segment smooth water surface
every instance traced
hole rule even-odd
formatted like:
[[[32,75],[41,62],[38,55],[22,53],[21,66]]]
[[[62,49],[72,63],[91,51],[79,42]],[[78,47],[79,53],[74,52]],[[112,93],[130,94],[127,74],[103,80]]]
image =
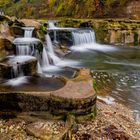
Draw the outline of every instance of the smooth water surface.
[[[117,101],[126,105],[131,108],[131,109],[140,111],[140,48],[135,48],[119,47],[95,44],[93,46],[86,44],[86,46],[84,44],[83,46],[85,50],[83,51],[79,50],[79,52],[77,49],[73,51],[74,52],[67,56],[67,58],[75,60],[80,62],[79,68],[80,67],[90,68],[92,70],[93,76],[97,83],[97,91],[98,95],[107,97],[111,96],[112,97]],[[82,49],[82,46],[79,47]],[[73,47],[76,48],[76,46]]]
[[[22,76],[24,77],[13,78],[15,79],[10,79],[5,81],[1,81],[0,86],[0,92],[12,92],[10,91],[15,92],[42,92],[53,91],[61,88],[66,84],[61,80],[60,80],[57,78],[50,78],[34,76]]]

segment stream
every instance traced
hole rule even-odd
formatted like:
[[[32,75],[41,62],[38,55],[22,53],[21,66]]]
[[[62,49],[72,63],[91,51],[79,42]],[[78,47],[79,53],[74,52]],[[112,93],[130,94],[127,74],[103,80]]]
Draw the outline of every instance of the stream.
[[[112,103],[112,102],[116,101],[125,105],[134,111],[140,111],[140,59],[140,49],[135,47],[125,47],[105,46],[106,47],[100,45],[100,48],[96,47],[91,49],[90,48],[83,51],[82,49],[80,52],[80,49],[72,52],[72,53],[67,56],[68,59],[72,59],[78,61],[79,61],[79,67],[81,67],[90,68],[92,71],[93,77],[96,81],[97,85],[97,95],[102,98],[103,97],[108,100],[108,103]]]

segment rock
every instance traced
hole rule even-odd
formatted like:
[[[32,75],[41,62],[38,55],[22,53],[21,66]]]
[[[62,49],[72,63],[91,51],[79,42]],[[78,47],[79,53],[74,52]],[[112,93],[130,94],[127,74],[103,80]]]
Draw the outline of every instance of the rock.
[[[59,121],[54,121],[56,122],[52,121],[40,121],[27,125],[26,130],[27,133],[31,135],[33,135],[38,138],[45,140],[59,140],[61,137],[61,132],[62,134],[65,129],[64,124],[64,122],[61,121],[61,123],[63,123],[63,127],[61,127],[61,129],[59,125],[57,125]],[[56,124],[56,126],[55,130],[51,127],[55,124]]]
[[[93,140],[92,136],[90,134],[84,133],[86,134],[81,134],[83,135],[79,138],[82,140]]]
[[[64,50],[57,47],[56,49],[55,47],[55,52],[58,56],[63,57],[71,52],[72,51],[70,51],[67,49],[68,50],[64,49]]]
[[[8,23],[3,23],[1,24],[0,25],[0,35],[4,37],[6,37],[11,36]]]
[[[24,31],[21,27],[17,26],[12,26],[10,29],[12,36],[17,37],[23,37],[24,35]]]
[[[8,16],[4,15],[0,15],[0,21],[4,21],[8,23],[9,22],[11,22],[11,18]]]
[[[134,31],[130,29],[128,30],[116,30],[118,31],[111,30],[109,31],[110,35],[110,41],[108,41],[112,44],[118,44],[116,43],[123,44],[134,44],[135,40],[134,35],[135,32],[139,35],[138,36],[140,35],[139,33],[140,31],[138,30],[136,30],[134,33]],[[140,43],[139,41],[138,43]]]
[[[3,58],[7,55],[12,52],[13,44],[12,42],[14,38],[11,36],[11,32],[9,26],[7,22],[0,24],[0,51],[1,49],[0,54],[0,58]]]
[[[4,133],[5,131],[2,127],[0,130],[1,133]]]
[[[130,139],[130,136],[124,132],[123,131],[119,131],[115,126],[111,125],[108,126],[108,127],[103,130],[105,131],[103,135],[103,136],[107,138],[108,139],[118,139],[122,140],[122,139],[126,140]]]
[[[17,74],[19,74],[18,71],[18,69],[22,69],[25,76],[26,75],[33,75],[37,73],[37,62],[36,58],[32,57],[31,59],[26,60],[22,62],[21,63],[19,59],[19,62],[15,62],[13,65],[11,62],[8,58],[3,59],[5,60],[0,61],[0,77],[7,78],[12,78],[16,76],[14,72],[14,68],[16,65],[17,69]],[[10,58],[12,59],[16,59],[16,57],[12,57],[14,58]]]
[[[59,90],[54,92],[51,94],[50,105],[50,110],[52,114],[59,115],[65,115],[72,114],[76,116],[79,121],[83,119],[85,119],[84,116],[86,116],[86,118],[86,119],[91,118],[96,116],[96,95],[93,89],[92,84],[92,79],[90,75],[90,71],[86,69],[83,69],[79,71],[79,73],[76,78],[73,79],[68,81],[67,82],[65,86]]]
[[[134,19],[140,19],[140,1],[138,0],[132,0],[134,1],[129,1],[131,2],[127,3],[125,10],[124,10],[128,17]]]
[[[4,37],[0,36],[0,59],[4,58],[5,57],[11,52],[12,52],[13,45],[11,41],[7,38],[2,38]]]
[[[29,92],[19,91],[23,93],[18,93],[18,92],[14,94],[10,93],[5,95],[4,96],[2,91],[1,94],[0,98],[4,98],[5,99],[4,103],[8,102],[6,100],[8,99],[13,102],[11,104],[15,105],[21,109],[19,110],[26,111],[34,111],[36,112],[43,111],[46,113],[52,114],[49,116],[48,114],[48,117],[52,118],[52,115],[58,119],[59,118],[63,118],[63,119],[70,115],[74,116],[75,120],[77,121],[81,121],[94,118],[96,115],[96,94],[93,88],[93,83],[92,78],[90,74],[90,70],[86,69],[81,69],[75,78],[67,80],[65,78],[61,78],[62,81],[66,84],[61,88],[57,90],[53,91],[39,92]],[[36,63],[36,60],[32,68],[32,62],[27,61],[23,66],[26,64],[25,68],[24,66],[23,68],[23,72],[27,75],[25,72],[30,70],[31,75],[32,73],[32,69],[33,67],[35,71],[36,70],[34,67]],[[1,71],[5,72],[4,76],[7,77],[11,74],[10,71],[11,65],[6,65],[2,64],[0,65]],[[35,72],[34,70],[33,73]]]
[[[23,23],[25,26],[30,27],[35,27],[36,29],[40,29],[41,25],[38,21],[31,19],[20,19],[22,20],[18,20],[18,21]]]

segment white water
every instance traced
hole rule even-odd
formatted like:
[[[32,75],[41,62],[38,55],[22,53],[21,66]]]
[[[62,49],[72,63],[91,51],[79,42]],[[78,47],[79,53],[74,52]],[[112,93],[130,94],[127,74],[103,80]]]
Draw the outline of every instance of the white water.
[[[74,45],[83,45],[84,44],[96,42],[95,39],[95,33],[93,31],[89,30],[75,30],[77,31],[72,31],[73,41],[74,39]]]
[[[81,52],[93,50],[98,51],[107,52],[111,52],[119,50],[117,47],[113,47],[108,45],[102,45],[95,42],[91,43],[83,44],[79,45],[73,46],[72,45],[71,50],[76,51],[81,51]]]
[[[74,44],[71,48],[71,50],[75,51],[79,51],[83,52],[93,50],[97,51],[108,52],[116,51],[119,49],[108,45],[103,45],[96,43],[96,39],[94,31],[90,30],[74,30],[76,31],[72,31],[73,41],[74,39]]]
[[[43,73],[39,62],[37,64],[37,72],[41,74]]]
[[[48,50],[48,54],[50,59],[51,59],[53,64],[55,65],[62,60],[55,54],[54,50],[51,39],[48,33],[46,36],[46,42],[47,46],[46,46]]]
[[[25,56],[19,55],[21,56],[13,56],[9,57],[8,63],[10,64],[8,65],[12,65],[12,69],[11,73],[12,77],[20,77],[24,75],[23,72],[22,68],[21,67],[22,64],[30,60],[33,60],[37,58],[30,56]]]
[[[20,77],[14,78],[9,80],[5,83],[2,85],[15,86],[13,87],[18,86],[23,84],[27,84],[28,82],[27,77],[23,76],[24,77]]]
[[[38,60],[38,73],[42,73],[41,67],[47,67],[49,66],[49,62],[48,55],[45,48],[43,48],[43,52],[41,53],[39,53],[36,47],[37,44],[42,42],[39,39],[35,38],[32,37],[32,32],[33,34],[34,27],[24,27],[23,29],[25,30],[24,34],[24,38],[16,38],[14,41],[15,46],[16,44],[16,53],[19,57],[20,55],[35,56]]]
[[[114,104],[115,103],[115,99],[109,96],[104,97],[98,96],[97,98],[104,101],[105,103],[110,104]]]
[[[33,34],[34,27],[24,27],[21,29],[24,29],[24,37],[27,38],[31,38],[32,36],[32,32]]]
[[[19,77],[23,76],[23,73],[20,65],[16,64],[14,64],[12,68],[11,74],[13,79],[15,77]]]
[[[70,31],[77,30],[79,28],[75,28],[67,27],[68,28],[63,27],[59,27],[55,26],[55,21],[49,21],[48,24],[48,30],[58,31],[61,30],[61,31],[64,30]]]
[[[19,44],[27,44],[28,46],[33,44],[37,44],[42,41],[38,40],[40,39],[34,38],[25,37],[23,38],[16,38],[13,42],[13,43],[18,45]]]
[[[19,56],[12,56],[8,57],[10,58],[8,62],[10,66],[11,63],[12,64],[21,63],[25,63],[27,61],[36,59],[36,58],[32,56],[21,55]]]
[[[49,21],[48,23],[48,27],[49,29],[53,29],[57,28],[54,23],[53,21]]]
[[[45,46],[43,49],[42,56],[42,65],[40,66],[44,67],[48,67],[50,65],[49,60],[46,49],[45,50]]]
[[[30,55],[31,53],[31,49],[32,51],[31,47],[30,47],[27,45],[26,45],[18,44],[20,45],[16,45],[16,53],[19,55]]]
[[[34,27],[23,27],[24,31],[24,38],[16,38],[13,42],[16,46],[16,54],[19,55],[33,55],[35,52],[35,48],[34,48],[36,44],[37,44],[41,41],[40,40],[36,38],[32,38],[32,33],[34,29]]]

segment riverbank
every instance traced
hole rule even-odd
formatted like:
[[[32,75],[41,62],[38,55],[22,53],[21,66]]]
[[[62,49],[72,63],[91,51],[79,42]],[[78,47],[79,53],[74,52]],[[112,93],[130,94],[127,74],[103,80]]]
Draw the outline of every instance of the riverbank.
[[[83,140],[88,139],[86,140],[93,139],[97,140],[102,139],[106,139],[110,140],[112,139],[116,139],[123,140],[121,139],[129,140],[127,139],[134,140],[132,139],[137,140],[140,138],[140,124],[136,124],[134,120],[133,121],[133,116],[132,111],[118,103],[112,104],[111,105],[107,104],[102,100],[98,99],[97,104],[97,111],[98,113],[96,119],[78,123],[74,123],[64,134],[63,138],[67,140]],[[66,124],[67,123],[63,121],[45,120],[40,119],[32,121],[29,118],[29,120],[18,117],[19,118],[13,118],[5,120],[1,119],[0,122],[0,136],[1,140],[10,140],[8,139],[17,140],[40,140],[40,138],[45,139],[45,135],[51,135],[49,134],[55,135],[59,134],[61,130]]]

